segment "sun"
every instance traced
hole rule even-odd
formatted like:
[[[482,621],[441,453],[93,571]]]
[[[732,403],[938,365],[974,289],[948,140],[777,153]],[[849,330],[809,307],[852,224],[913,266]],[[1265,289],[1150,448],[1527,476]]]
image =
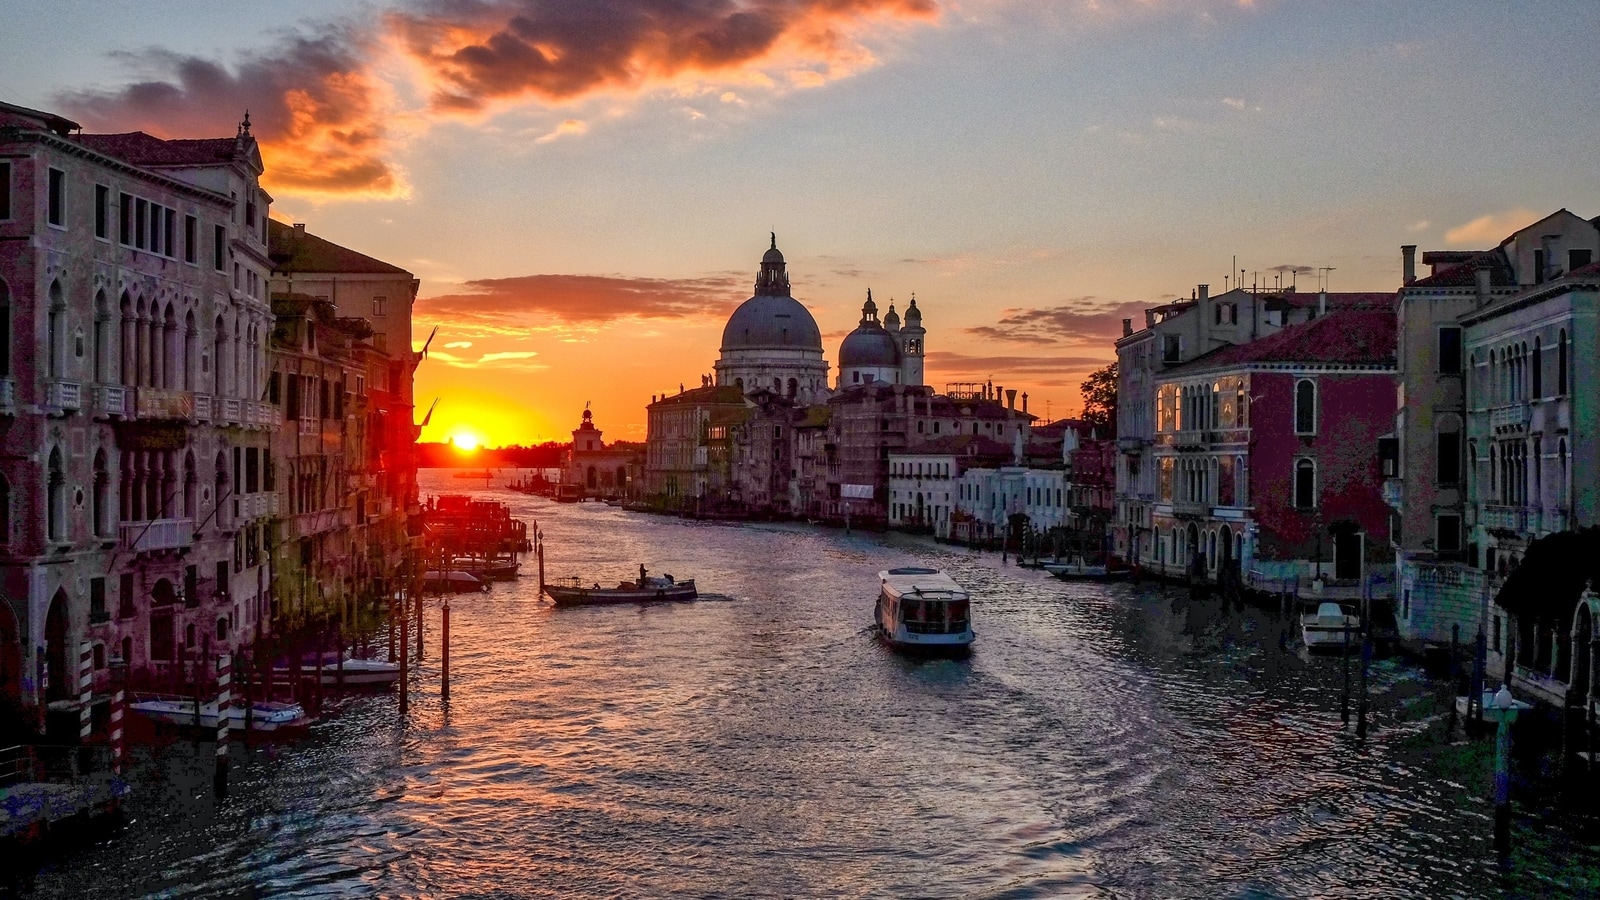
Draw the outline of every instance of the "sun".
[[[469,453],[475,451],[480,445],[480,441],[477,435],[467,431],[457,431],[451,438],[451,442],[455,445],[458,450]]]

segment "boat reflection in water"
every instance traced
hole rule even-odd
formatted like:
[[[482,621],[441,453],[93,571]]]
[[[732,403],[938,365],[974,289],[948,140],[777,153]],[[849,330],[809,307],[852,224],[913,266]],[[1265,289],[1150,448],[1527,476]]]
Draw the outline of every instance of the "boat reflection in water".
[[[970,652],[975,635],[971,627],[969,595],[951,577],[934,568],[903,567],[879,572],[880,589],[876,610],[878,632],[884,641],[897,650],[923,655],[963,656]]]

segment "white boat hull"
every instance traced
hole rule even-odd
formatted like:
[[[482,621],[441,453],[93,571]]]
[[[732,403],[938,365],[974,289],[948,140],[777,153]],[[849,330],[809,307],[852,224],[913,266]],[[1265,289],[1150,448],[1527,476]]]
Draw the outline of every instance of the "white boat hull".
[[[346,659],[343,670],[343,684],[348,687],[383,686],[398,682],[400,675],[399,664],[385,661],[361,659]],[[320,681],[322,686],[338,686],[340,682],[340,673],[336,662],[324,661]],[[311,680],[317,677],[315,661],[308,665],[303,663],[300,672],[301,679]],[[274,667],[274,678],[285,680],[291,677],[291,670],[286,667]]]
[[[253,731],[269,732],[303,730],[311,725],[311,719],[298,704],[273,701],[257,701],[249,711],[239,705],[230,706],[226,713],[229,730],[243,731],[248,723]],[[183,727],[193,727],[197,724],[194,699],[146,698],[134,700],[127,708],[157,722]],[[214,701],[200,704],[198,727],[215,730],[219,724],[218,704]]]
[[[920,568],[901,568],[880,572],[880,591],[875,610],[875,620],[879,637],[893,649],[916,655],[961,656],[968,654],[976,637],[970,623],[970,596],[947,575],[937,570]]]

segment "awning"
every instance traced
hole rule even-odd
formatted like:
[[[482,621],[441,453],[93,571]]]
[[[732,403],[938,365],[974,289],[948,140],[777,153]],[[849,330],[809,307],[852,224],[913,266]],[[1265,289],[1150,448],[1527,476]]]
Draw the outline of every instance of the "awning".
[[[1600,584],[1600,528],[1590,527],[1574,532],[1560,532],[1533,541],[1517,568],[1510,573],[1495,600],[1495,604],[1515,615],[1530,616],[1542,621],[1570,622],[1581,592],[1592,579]]]

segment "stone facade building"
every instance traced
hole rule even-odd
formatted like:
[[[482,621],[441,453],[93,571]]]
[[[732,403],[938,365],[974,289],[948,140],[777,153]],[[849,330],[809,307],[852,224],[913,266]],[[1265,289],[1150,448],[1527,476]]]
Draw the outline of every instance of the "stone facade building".
[[[143,133],[81,134],[76,124],[51,114],[0,103],[0,329],[0,649],[0,702],[14,708],[41,705],[75,716],[76,663],[81,645],[93,653],[95,691],[104,691],[114,667],[157,680],[188,659],[230,650],[269,627],[263,529],[272,509],[266,444],[278,414],[262,400],[272,318],[267,299],[267,213],[271,198],[258,186],[263,167],[247,118],[233,137],[165,141]]]

